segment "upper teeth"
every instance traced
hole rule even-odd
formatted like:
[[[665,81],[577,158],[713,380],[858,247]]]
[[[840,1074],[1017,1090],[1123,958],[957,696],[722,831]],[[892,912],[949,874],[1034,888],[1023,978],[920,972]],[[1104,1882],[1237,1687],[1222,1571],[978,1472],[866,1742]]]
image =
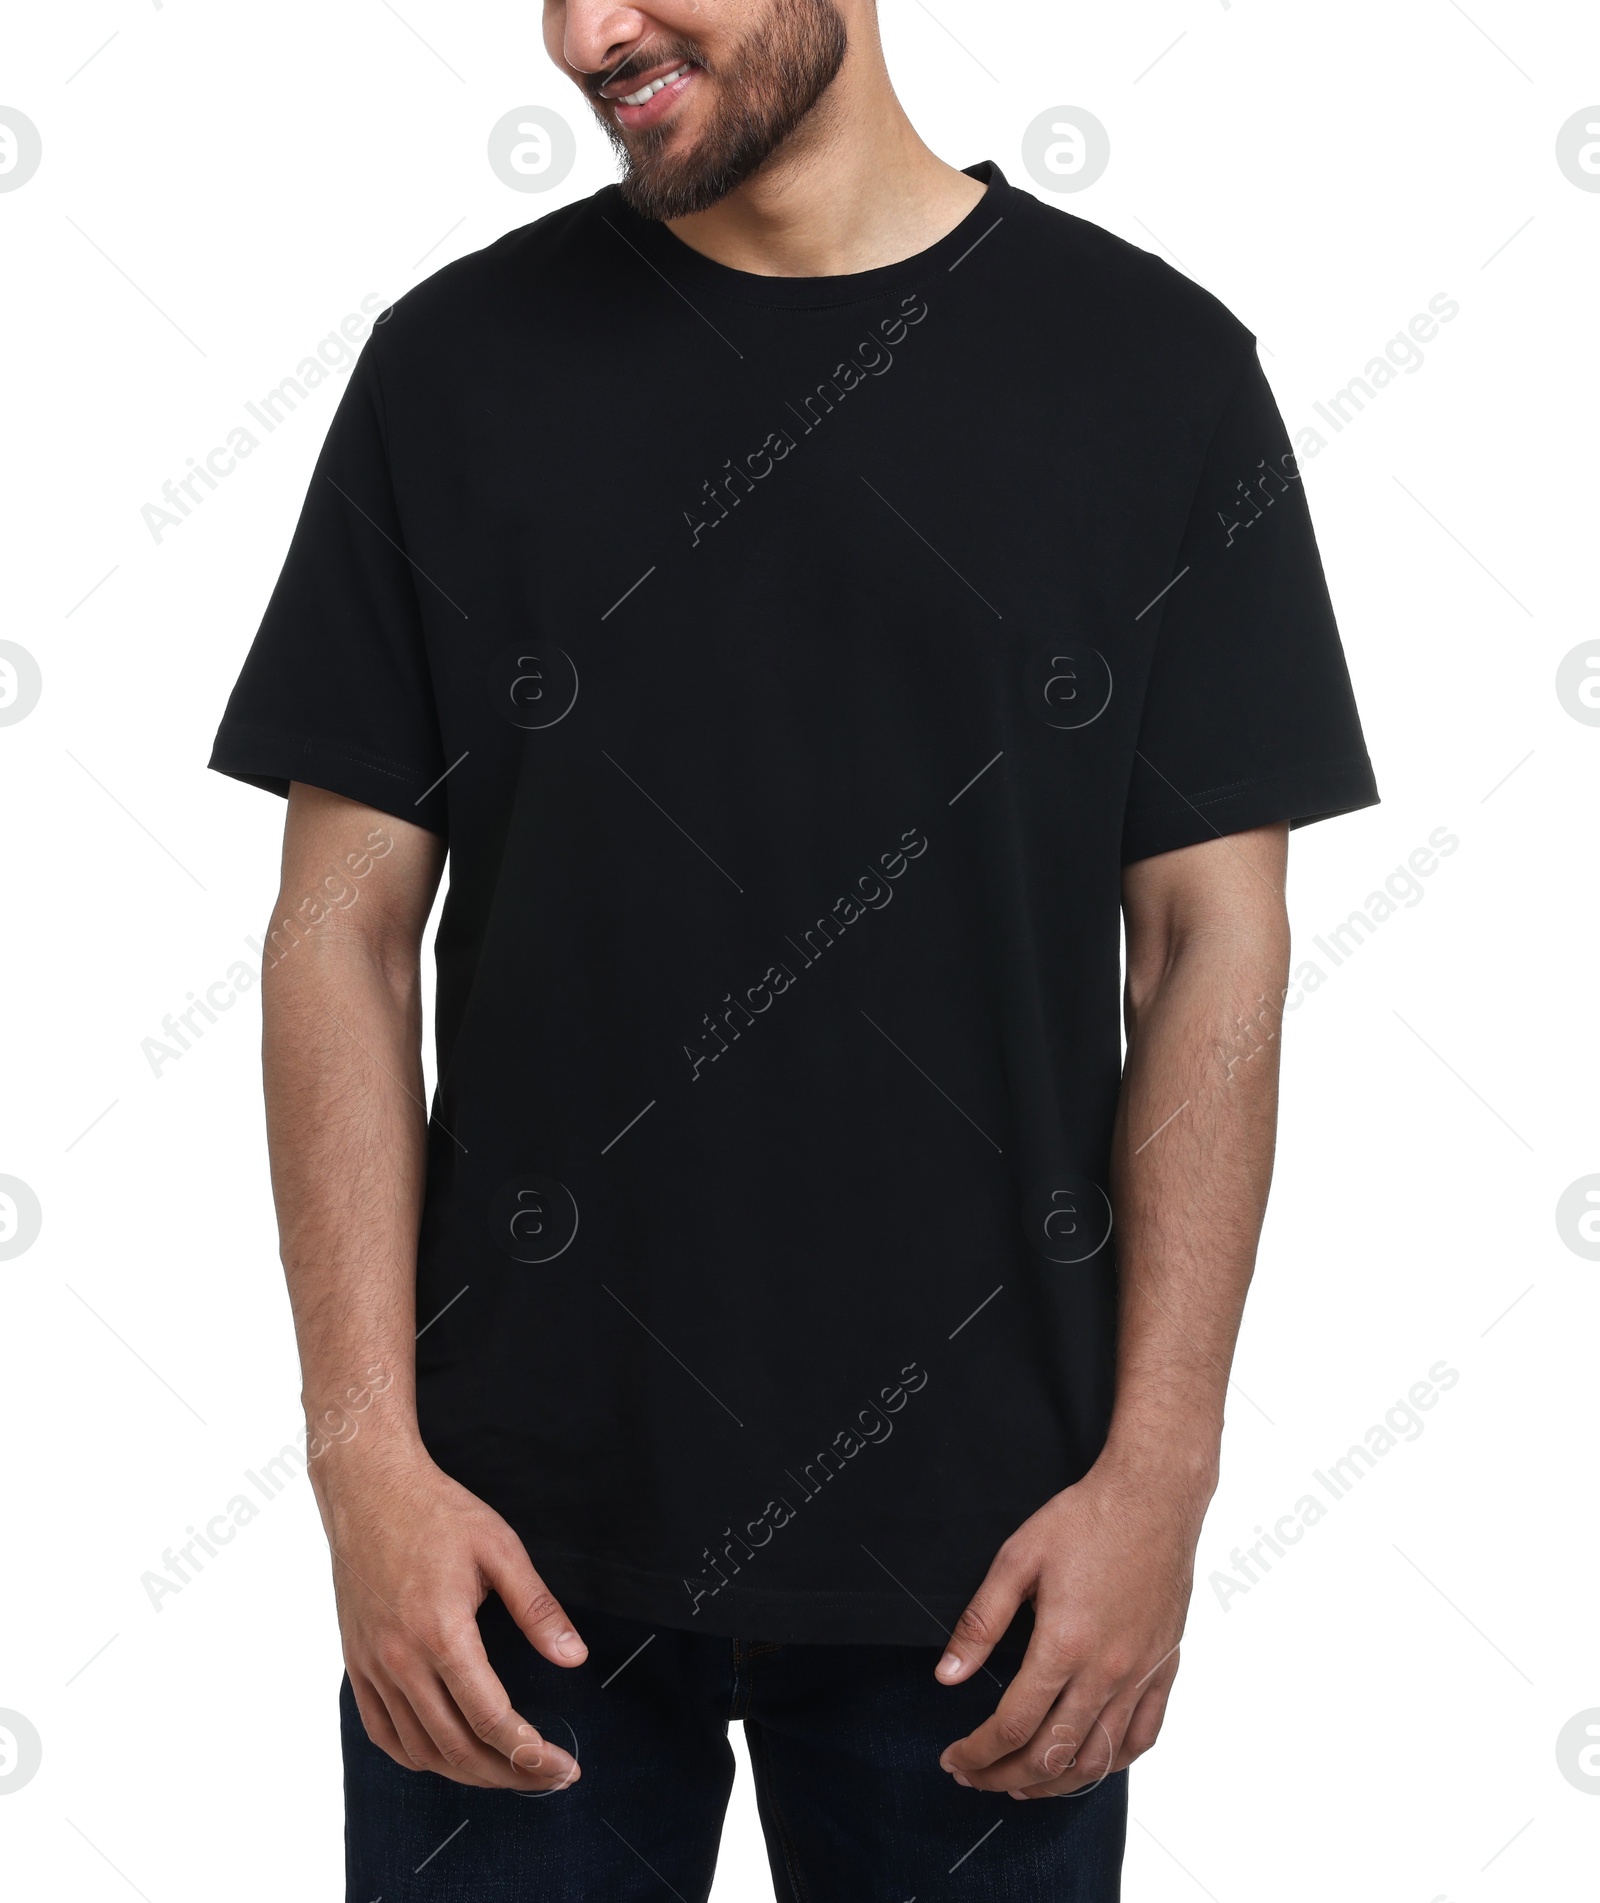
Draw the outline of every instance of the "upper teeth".
[[[689,62],[676,70],[650,82],[634,93],[619,96],[619,103],[635,106],[643,104],[657,92],[689,70]]]

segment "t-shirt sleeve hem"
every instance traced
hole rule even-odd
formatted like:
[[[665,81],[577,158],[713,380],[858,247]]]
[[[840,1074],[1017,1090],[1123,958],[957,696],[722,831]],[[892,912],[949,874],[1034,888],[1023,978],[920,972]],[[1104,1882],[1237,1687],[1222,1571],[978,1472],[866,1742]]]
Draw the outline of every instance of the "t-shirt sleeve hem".
[[[297,736],[246,722],[229,720],[218,730],[208,768],[285,798],[293,780],[332,792],[445,836],[447,832],[445,797],[437,768],[426,769],[368,755],[335,742]]]
[[[1375,805],[1380,799],[1370,760],[1364,753],[1324,762],[1297,766],[1187,796],[1169,783],[1162,786],[1164,800],[1159,809],[1127,819],[1124,828],[1122,858],[1123,865],[1254,828],[1288,821],[1293,828]]]

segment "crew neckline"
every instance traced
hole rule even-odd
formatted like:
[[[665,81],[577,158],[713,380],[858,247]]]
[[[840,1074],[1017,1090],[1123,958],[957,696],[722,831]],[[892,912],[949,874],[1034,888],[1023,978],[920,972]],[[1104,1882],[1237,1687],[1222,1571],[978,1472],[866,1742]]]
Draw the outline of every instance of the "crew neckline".
[[[860,272],[822,276],[768,276],[736,269],[698,252],[660,222],[643,217],[626,204],[617,185],[605,188],[605,218],[677,287],[693,287],[706,294],[762,307],[812,309],[836,307],[865,301],[940,266],[947,270],[1003,217],[1013,193],[995,162],[984,160],[962,169],[966,175],[986,185],[986,192],[956,226],[926,249],[897,261]]]

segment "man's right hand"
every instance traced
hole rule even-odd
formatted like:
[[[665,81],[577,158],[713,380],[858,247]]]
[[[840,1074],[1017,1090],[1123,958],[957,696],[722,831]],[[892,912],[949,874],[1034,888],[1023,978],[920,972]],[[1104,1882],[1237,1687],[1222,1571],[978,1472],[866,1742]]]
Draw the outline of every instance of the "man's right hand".
[[[577,1762],[518,1714],[488,1660],[475,1617],[480,1604],[494,1590],[534,1648],[557,1666],[576,1666],[587,1658],[587,1648],[533,1567],[520,1539],[502,1517],[440,1470],[421,1450],[401,1457],[358,1441],[313,1462],[311,1472],[333,1555],[337,1603],[345,1660],[361,1717],[370,1739],[406,1769],[428,1770],[466,1785],[534,1793],[563,1789],[581,1775]]]
[[[536,1650],[557,1666],[581,1665],[588,1652],[507,1522],[430,1461],[417,1434],[413,1386],[417,1241],[424,1199],[428,1114],[421,1056],[420,944],[445,861],[446,840],[426,828],[298,781],[291,786],[281,876],[261,979],[268,1133],[282,1257],[294,1309],[307,1416],[327,1397],[308,1467],[331,1547],[345,1660],[367,1735],[397,1763],[475,1786],[534,1792],[562,1789],[579,1777],[578,1764],[514,1711],[482,1645],[475,1613],[493,1590]],[[381,1390],[383,1406],[355,1431],[347,1420]],[[348,1372],[365,1367],[369,1385],[351,1388]]]

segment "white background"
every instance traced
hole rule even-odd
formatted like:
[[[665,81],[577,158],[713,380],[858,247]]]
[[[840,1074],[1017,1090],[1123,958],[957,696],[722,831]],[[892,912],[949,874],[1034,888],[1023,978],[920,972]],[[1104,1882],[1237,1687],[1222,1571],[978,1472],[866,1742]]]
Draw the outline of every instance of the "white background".
[[[1296,836],[1290,866],[1298,960],[1440,826],[1461,846],[1288,1020],[1281,1157],[1179,1681],[1163,1740],[1133,1775],[1127,1894],[1141,1903],[1566,1898],[1590,1895],[1600,1801],[1560,1775],[1557,1732],[1600,1699],[1593,1480],[1599,1270],[1557,1234],[1557,1198],[1600,1165],[1593,1099],[1597,729],[1557,699],[1557,662],[1596,633],[1594,575],[1596,233],[1600,202],[1556,167],[1557,128],[1600,97],[1600,18],[1504,0],[1165,0],[1099,9],[883,0],[891,69],[924,136],[954,163],[992,157],[1023,186],[1022,128],[1055,104],[1088,107],[1111,131],[1109,170],[1064,206],[1179,262],[1249,323],[1292,431],[1443,291],[1461,314],[1304,469],[1384,805]],[[43,1769],[0,1801],[5,1887],[15,1897],[335,1899],[340,1887],[337,1649],[325,1555],[309,1489],[300,1479],[157,1613],[139,1580],[297,1430],[297,1374],[268,1198],[253,995],[155,1077],[140,1043],[244,953],[273,896],[281,807],[203,770],[214,726],[271,587],[340,384],[332,379],[158,545],[139,514],[372,292],[388,300],[442,264],[609,180],[609,149],[543,55],[535,7],[347,0],[244,6],[108,1],[26,10],[12,21],[0,97],[41,128],[43,166],[0,204],[6,338],[4,638],[26,646],[44,671],[38,708],[0,733],[6,909],[0,1171],[31,1184],[45,1212],[40,1240],[0,1266],[7,1470],[0,1704],[38,1727]],[[1288,1556],[1225,1609],[1207,1581],[1442,1357],[1460,1382]],[[577,168],[545,197],[510,191],[485,162],[488,127],[534,101],[560,110],[578,132]],[[742,1771],[716,1903],[770,1894]],[[629,423],[618,466],[650,442]]]

